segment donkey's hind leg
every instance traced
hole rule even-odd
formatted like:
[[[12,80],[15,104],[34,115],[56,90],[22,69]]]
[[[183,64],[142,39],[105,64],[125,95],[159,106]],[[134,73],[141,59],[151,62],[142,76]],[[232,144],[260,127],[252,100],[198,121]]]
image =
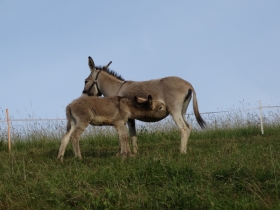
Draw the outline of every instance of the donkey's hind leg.
[[[181,153],[186,154],[187,149],[187,145],[188,139],[190,135],[191,131],[191,127],[187,124],[185,120],[182,116],[181,112],[175,112],[177,113],[172,113],[172,116],[175,122],[180,130],[181,134],[181,138],[180,151]]]
[[[173,109],[174,111],[171,113],[174,120],[180,130],[181,134],[181,138],[180,151],[181,153],[186,154],[187,149],[187,145],[188,139],[190,135],[192,128],[193,127],[189,124],[188,123],[185,118],[186,111],[192,97],[192,92],[189,88],[189,90],[183,102],[182,107],[178,106],[174,106]],[[180,111],[181,109],[181,113]]]
[[[181,115],[177,115],[173,116],[175,122],[180,130],[181,134],[181,138],[180,151],[181,153],[186,154],[187,149],[187,145],[188,139],[190,135],[191,130],[188,127]]]
[[[185,99],[183,103],[181,115],[182,115],[182,117],[184,120],[187,126],[190,130],[191,133],[192,127],[186,120],[185,117],[187,109],[191,99],[192,99],[191,90],[189,90],[189,92]]]
[[[79,145],[79,139],[81,135],[88,125],[90,123],[85,123],[77,122],[76,126],[70,138],[72,143],[75,156],[76,157],[78,157],[79,159],[83,159],[82,158]]]
[[[61,161],[62,162],[63,162],[63,158],[65,151],[67,145],[68,145],[70,138],[71,135],[75,127],[74,123],[71,123],[71,127],[70,130],[67,131],[62,138],[61,143],[58,154],[57,159]]]
[[[127,123],[128,125],[130,137],[132,138],[132,151],[135,155],[138,151],[138,149],[137,140],[136,131],[135,120],[133,119],[129,119]]]

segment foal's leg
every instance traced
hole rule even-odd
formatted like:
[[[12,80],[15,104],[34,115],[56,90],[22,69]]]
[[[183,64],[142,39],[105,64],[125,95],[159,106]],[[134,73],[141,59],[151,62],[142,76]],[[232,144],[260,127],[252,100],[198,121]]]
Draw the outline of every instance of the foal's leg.
[[[129,144],[129,137],[127,128],[125,124],[122,123],[124,122],[121,122],[117,124],[116,123],[115,127],[118,133],[119,139],[119,154],[125,157],[129,156],[131,153],[130,147]]]
[[[134,154],[136,154],[138,151],[137,138],[136,133],[135,120],[133,119],[129,119],[127,123],[128,125],[130,137],[132,138],[132,147],[133,147],[132,149]]]
[[[58,159],[62,162],[63,162],[63,158],[67,144],[69,143],[70,137],[75,127],[75,124],[73,123],[71,123],[71,127],[69,131],[66,132],[62,138],[61,143],[58,154],[57,159]]]
[[[75,129],[71,135],[70,139],[71,139],[74,152],[76,158],[77,156],[79,159],[83,159],[82,158],[79,145],[79,140],[80,136],[86,128],[87,127],[89,123],[87,123],[77,122]]]

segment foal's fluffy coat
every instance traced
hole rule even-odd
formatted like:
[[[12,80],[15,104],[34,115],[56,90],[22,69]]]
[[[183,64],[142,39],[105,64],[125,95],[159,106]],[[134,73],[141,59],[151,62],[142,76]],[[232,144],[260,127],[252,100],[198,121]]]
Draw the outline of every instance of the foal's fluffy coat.
[[[92,97],[84,96],[75,100],[66,107],[67,125],[67,132],[62,138],[57,159],[63,162],[63,158],[67,144],[71,140],[73,145],[73,149],[76,157],[82,158],[80,151],[79,144],[79,138],[80,136],[89,124],[98,126],[107,125],[115,126],[119,136],[119,153],[124,156],[128,156],[130,153],[128,130],[126,126],[128,119],[143,119],[147,117],[152,117],[160,119],[165,117],[168,113],[165,105],[161,102],[154,100],[149,94],[148,99],[137,97],[131,98],[115,96],[113,97]]]

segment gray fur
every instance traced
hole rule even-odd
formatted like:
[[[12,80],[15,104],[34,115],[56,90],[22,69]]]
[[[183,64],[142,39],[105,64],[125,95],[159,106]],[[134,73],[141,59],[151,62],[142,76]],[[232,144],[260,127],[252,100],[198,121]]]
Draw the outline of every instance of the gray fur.
[[[191,84],[181,78],[173,76],[164,78],[145,81],[124,81],[120,76],[116,76],[116,73],[108,70],[103,70],[95,67],[94,62],[90,56],[88,60],[91,73],[90,74],[86,81],[93,83],[93,88],[90,89],[85,86],[83,93],[94,96],[103,94],[105,97],[116,96],[126,96],[130,97],[135,95],[146,98],[149,94],[156,100],[163,102],[166,106],[169,113],[170,113],[181,132],[181,138],[180,153],[186,153],[188,139],[192,129],[191,125],[188,124],[185,118],[187,108],[192,97],[193,97],[193,109],[197,122],[202,128],[206,128],[206,124],[199,112],[197,99],[195,90]],[[129,130],[133,143],[133,152],[137,154],[137,139],[134,119],[130,119],[128,122]],[[140,120],[152,122],[157,120],[151,118],[140,119]],[[98,78],[96,78],[98,74]]]

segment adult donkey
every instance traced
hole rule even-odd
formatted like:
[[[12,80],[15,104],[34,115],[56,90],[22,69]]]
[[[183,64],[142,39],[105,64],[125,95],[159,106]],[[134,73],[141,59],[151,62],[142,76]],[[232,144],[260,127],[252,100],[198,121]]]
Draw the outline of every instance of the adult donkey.
[[[136,95],[145,98],[150,94],[155,100],[163,102],[166,105],[168,112],[166,116],[170,113],[181,132],[181,137],[180,152],[186,154],[187,142],[192,129],[191,125],[188,124],[185,118],[185,114],[193,94],[193,110],[197,121],[201,128],[205,128],[206,124],[199,112],[195,89],[193,87],[190,83],[180,78],[175,76],[145,81],[125,81],[121,76],[107,68],[111,62],[104,68],[96,67],[92,58],[88,56],[88,63],[91,73],[85,80],[85,84],[83,94],[86,94],[90,96],[99,96],[104,95],[105,97],[116,96],[121,96],[132,97]],[[137,153],[138,148],[137,143],[137,139],[134,119],[130,119],[128,122],[130,136],[132,137],[133,153]],[[141,121],[150,122],[155,122],[162,119],[155,118],[152,116],[144,119],[140,119]]]

